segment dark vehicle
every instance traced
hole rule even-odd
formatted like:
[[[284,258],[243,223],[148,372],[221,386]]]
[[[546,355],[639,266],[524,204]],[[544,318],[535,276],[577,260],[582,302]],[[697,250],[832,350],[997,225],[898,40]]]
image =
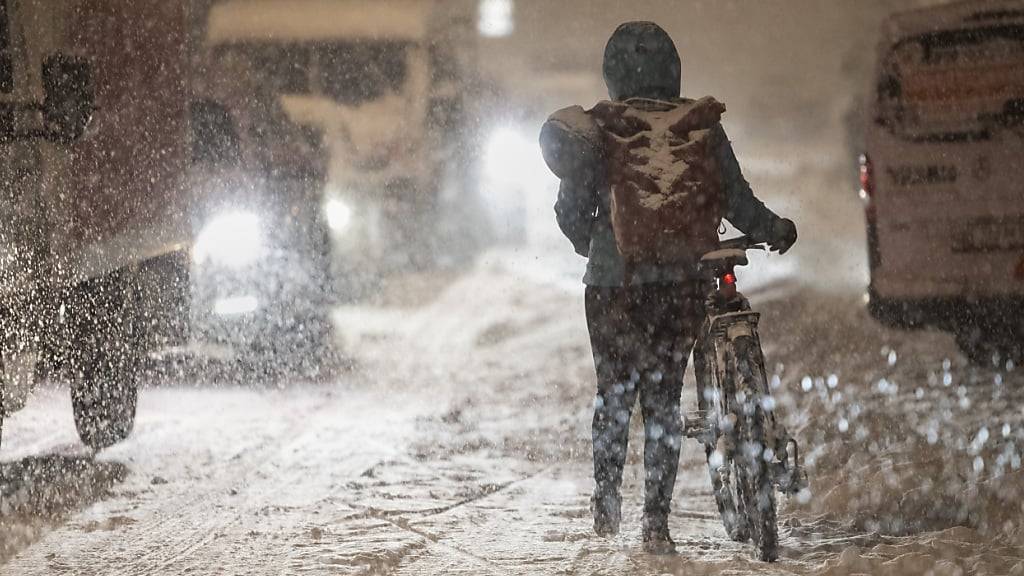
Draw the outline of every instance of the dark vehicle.
[[[169,3],[146,0],[116,5],[86,0],[75,2],[3,3],[0,72],[8,75],[2,100],[9,128],[0,155],[9,213],[3,220],[2,294],[5,331],[3,412],[19,409],[34,382],[47,375],[71,380],[76,425],[84,443],[101,449],[125,438],[133,427],[139,375],[151,358],[170,355],[298,357],[318,361],[332,341],[327,283],[327,216],[324,212],[326,161],[319,135],[291,121],[277,99],[253,83],[243,92],[210,80],[221,77],[208,65],[189,3]],[[84,105],[60,104],[60,88],[88,85]],[[54,68],[52,56],[60,51],[81,69]],[[23,126],[42,110],[40,134],[26,133]],[[91,117],[89,127],[75,129],[76,117]],[[24,105],[42,94],[47,98],[39,105]],[[159,34],[146,26],[159,21]]]

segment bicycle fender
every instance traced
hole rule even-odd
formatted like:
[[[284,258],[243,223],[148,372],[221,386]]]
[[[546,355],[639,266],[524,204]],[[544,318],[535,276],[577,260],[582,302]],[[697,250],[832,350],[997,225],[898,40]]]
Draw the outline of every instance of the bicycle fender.
[[[732,341],[742,337],[753,337],[754,335],[753,327],[749,323],[743,322],[737,322],[727,327],[726,331],[728,340]]]
[[[760,314],[756,312],[745,311],[743,312],[733,312],[720,315],[713,318],[713,328],[723,328],[728,341],[732,341],[740,337],[751,337],[755,336],[755,329],[759,322]]]

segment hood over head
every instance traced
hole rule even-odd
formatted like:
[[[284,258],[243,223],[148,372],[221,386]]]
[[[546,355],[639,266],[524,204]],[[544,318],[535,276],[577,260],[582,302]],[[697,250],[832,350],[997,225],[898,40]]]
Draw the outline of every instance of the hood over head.
[[[666,31],[653,22],[628,22],[619,26],[608,41],[604,55],[603,74],[611,99],[619,101],[635,97],[666,100],[678,98],[681,92],[681,63],[679,54],[673,41]]]

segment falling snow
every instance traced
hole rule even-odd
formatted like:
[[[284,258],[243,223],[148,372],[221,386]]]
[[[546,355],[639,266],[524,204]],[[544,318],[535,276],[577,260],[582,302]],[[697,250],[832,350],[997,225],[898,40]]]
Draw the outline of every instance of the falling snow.
[[[1019,0],[977,3],[1009,7],[963,21],[1011,20],[1012,35],[969,33],[967,45],[995,42],[991,55],[903,19],[885,29],[923,35],[886,62],[884,83],[872,76],[881,21],[892,11],[935,4],[928,0],[867,0],[842,6],[799,0],[787,4],[476,0],[375,2],[195,0],[185,3],[138,0],[116,11],[56,2],[14,2],[0,11],[0,176],[0,367],[0,574],[707,574],[1024,576],[1024,373],[1013,347],[1013,306],[1001,307],[990,324],[888,326],[871,316],[863,295],[871,277],[864,205],[857,196],[854,160],[865,145],[864,125],[894,133],[986,123],[967,138],[920,137],[934,146],[969,141],[991,145],[964,169],[912,159],[874,175],[909,187],[1007,178],[997,161],[1020,135],[1019,101],[1000,99],[993,110],[929,108],[961,95],[944,89],[929,101],[936,79],[912,68],[933,60],[949,67],[968,57],[1019,57]],[[558,193],[535,143],[545,112],[578,103],[562,120],[571,124],[604,95],[599,62],[605,37],[621,20],[655,19],[669,28],[683,53],[683,93],[729,101],[727,128],[748,181],[768,206],[796,220],[801,239],[788,255],[754,254],[737,279],[757,312],[770,394],[759,401],[796,437],[810,487],[779,501],[780,560],[770,565],[755,561],[750,545],[729,540],[716,508],[707,468],[724,464],[722,450],[684,443],[669,523],[680,554],[657,558],[641,550],[643,426],[633,417],[624,483],[623,530],[611,539],[593,531],[591,439],[595,378],[579,280],[585,264],[559,234],[550,209]],[[979,249],[977,294],[997,283],[1018,296],[1024,265],[986,259],[1020,227],[1016,214],[1007,234],[990,234],[991,221],[965,231],[948,222],[921,224],[929,239],[959,241],[958,255]],[[929,273],[962,271],[917,250],[905,259],[916,291],[960,284],[924,281]],[[907,99],[868,119],[867,100],[894,81]],[[689,423],[699,416],[692,373],[681,402]],[[864,193],[883,219],[888,200]],[[650,426],[650,439],[666,436],[665,427]],[[913,196],[917,207],[939,194]]]

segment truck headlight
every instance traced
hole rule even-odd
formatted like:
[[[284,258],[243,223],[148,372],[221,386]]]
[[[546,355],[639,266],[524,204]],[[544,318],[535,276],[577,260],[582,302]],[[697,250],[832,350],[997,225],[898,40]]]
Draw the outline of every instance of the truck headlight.
[[[331,198],[325,204],[324,208],[328,225],[333,232],[344,232],[350,225],[352,218],[352,209],[348,204],[341,200],[336,198]]]
[[[259,308],[259,300],[254,296],[248,295],[246,296],[241,296],[221,298],[214,302],[214,312],[219,315],[226,316],[231,316],[242,315],[254,312]]]
[[[210,221],[200,232],[196,239],[193,251],[195,261],[201,264],[209,260],[216,264],[238,269],[255,262],[263,252],[263,234],[258,216],[244,212],[221,214]]]

